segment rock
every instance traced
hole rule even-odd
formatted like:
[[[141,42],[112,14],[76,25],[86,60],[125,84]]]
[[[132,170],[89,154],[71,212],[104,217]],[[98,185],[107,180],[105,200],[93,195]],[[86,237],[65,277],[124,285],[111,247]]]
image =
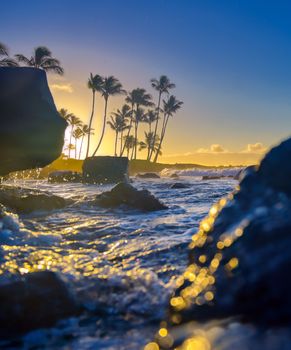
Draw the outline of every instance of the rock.
[[[128,159],[129,158],[125,157],[96,156],[98,157],[90,157],[84,160],[83,167],[83,178],[85,182],[90,183],[116,183],[128,180]]]
[[[224,178],[224,176],[218,175],[203,175],[202,178],[202,180],[215,180],[219,179]]]
[[[175,173],[174,173],[170,175],[170,178],[177,179],[179,178],[179,175]]]
[[[291,165],[289,161],[291,152],[291,137],[272,149],[265,157],[262,161],[259,167],[258,172],[259,177],[268,185],[273,187],[275,189],[287,193],[289,196],[291,193],[291,183],[290,179],[291,169]]]
[[[201,223],[199,231],[192,238],[189,267],[184,274],[185,278],[180,285],[171,301],[172,314],[182,322],[187,322],[194,319],[200,321],[237,316],[244,321],[256,323],[266,326],[291,325],[291,299],[290,295],[291,281],[289,277],[291,262],[291,206],[290,189],[287,180],[291,178],[291,167],[288,160],[291,154],[291,150],[285,140],[281,145],[270,151],[262,161],[257,171],[255,167],[249,167],[245,171],[238,192],[228,196],[227,200],[222,200],[211,209],[208,217]],[[197,275],[202,274],[200,279],[192,278],[193,274]],[[271,165],[276,167],[272,172]]]
[[[158,179],[161,177],[156,173],[138,173],[136,176],[136,177],[146,179]]]
[[[189,188],[190,186],[189,184],[181,183],[177,182],[179,183],[175,183],[170,186],[171,189],[180,189]]]
[[[48,182],[51,183],[65,183],[70,182],[79,183],[83,181],[83,177],[82,173],[73,171],[53,171],[55,172],[51,172],[48,176]]]
[[[5,185],[0,185],[0,203],[19,213],[28,213],[34,211],[44,211],[62,208],[68,204],[65,199],[61,197],[46,192],[33,189],[17,187]]]
[[[64,134],[67,124],[65,120],[59,116],[47,83],[46,74],[44,70],[27,67],[2,67],[0,70],[0,117],[1,121],[0,136],[0,177],[14,171],[42,167],[50,163],[60,156],[63,146]]]
[[[103,207],[112,208],[117,207],[123,205],[144,211],[153,211],[167,209],[167,207],[152,195],[149,191],[145,190],[139,190],[135,189],[132,185],[125,183],[118,183],[111,191],[105,192],[97,196],[95,203]]]
[[[79,307],[74,297],[70,292],[65,283],[56,273],[49,271],[42,271],[40,272],[30,273],[15,281],[2,283],[0,285],[0,337],[5,338],[26,332],[37,328],[52,327],[58,320],[75,315],[79,314]]]

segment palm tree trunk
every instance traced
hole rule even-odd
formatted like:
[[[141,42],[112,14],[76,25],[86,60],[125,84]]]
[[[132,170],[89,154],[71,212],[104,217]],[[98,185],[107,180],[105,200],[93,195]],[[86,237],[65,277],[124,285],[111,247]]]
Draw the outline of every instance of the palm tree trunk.
[[[135,126],[135,137],[134,152],[134,159],[137,159],[137,134],[138,128],[138,124],[136,121]]]
[[[95,156],[98,151],[103,140],[103,136],[104,138],[106,124],[107,114],[108,98],[105,98],[104,116],[103,121],[103,126],[101,136],[98,144],[92,156]]]
[[[158,159],[160,150],[161,150],[162,143],[165,135],[168,122],[169,118],[169,115],[167,115],[165,119],[165,122],[163,126],[163,130],[162,131],[159,145],[154,159],[154,163],[156,163]]]
[[[116,131],[115,142],[115,147],[114,154],[116,158],[117,156],[117,147],[118,135],[118,131]]]
[[[70,153],[71,149],[70,149],[72,142],[72,136],[74,128],[74,125],[72,125],[72,127],[70,135],[69,145],[69,149],[68,158],[70,158],[70,155],[71,151]]]
[[[119,151],[120,157],[122,156],[123,142],[123,130],[121,131],[120,146],[120,153]]]
[[[130,124],[128,130],[126,138],[127,136],[127,140],[130,134],[133,122],[133,116],[134,106],[132,103],[131,116]],[[125,142],[122,150],[121,155],[122,156],[125,150],[126,142]]]
[[[77,159],[77,137],[75,140],[75,159]]]
[[[92,123],[94,114],[95,106],[95,92],[93,89],[92,105],[92,109],[90,118],[89,123],[89,130],[91,130]],[[89,154],[90,144],[90,138],[91,134],[89,131],[88,136],[88,140],[86,154],[86,158],[87,158]]]
[[[85,135],[83,135],[81,141],[81,143],[79,151],[79,158],[77,159],[81,159],[81,153],[83,145],[83,143]]]
[[[155,126],[154,135],[154,140],[156,139],[158,128],[159,118],[160,104],[161,100],[161,96],[162,94],[160,90],[159,94],[157,110],[157,117]],[[150,155],[149,160],[151,160],[154,150],[154,144],[153,147],[152,147]]]

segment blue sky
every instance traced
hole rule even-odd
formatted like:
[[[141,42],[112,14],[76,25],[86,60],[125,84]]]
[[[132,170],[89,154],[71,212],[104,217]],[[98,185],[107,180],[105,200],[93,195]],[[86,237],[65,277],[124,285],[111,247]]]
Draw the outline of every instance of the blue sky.
[[[171,122],[164,150],[165,160],[180,156],[193,161],[202,157],[203,152],[212,159],[224,160],[233,157],[240,159],[253,156],[251,151],[246,152],[248,145],[261,143],[263,147],[252,153],[259,153],[290,134],[291,125],[291,5],[286,1],[245,1],[145,0],[70,1],[66,0],[38,1],[25,1],[1,2],[0,40],[9,46],[12,54],[21,52],[28,55],[36,45],[47,45],[62,62],[67,74],[59,84],[71,84],[72,92],[60,90],[53,92],[58,106],[72,109],[87,121],[90,107],[90,97],[85,85],[90,71],[102,74],[113,74],[119,78],[127,90],[138,86],[145,87],[154,95],[150,88],[149,79],[166,73],[178,85],[173,94],[184,101],[184,108]],[[223,152],[213,152],[210,147],[214,144],[222,145]],[[116,108],[122,101],[118,99],[112,101],[112,109]],[[58,84],[56,76],[49,79],[51,84]]]

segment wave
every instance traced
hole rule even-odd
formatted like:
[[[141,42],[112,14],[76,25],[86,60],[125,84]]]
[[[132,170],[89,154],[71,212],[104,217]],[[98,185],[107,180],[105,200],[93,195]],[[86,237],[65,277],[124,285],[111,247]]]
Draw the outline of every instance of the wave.
[[[208,176],[213,177],[234,177],[240,173],[244,168],[245,167],[232,167],[230,168],[212,168],[206,169],[196,168],[192,168],[181,170],[170,169],[166,168],[167,169],[162,170],[160,174],[161,176],[170,177],[174,174],[175,174],[179,176],[198,177]]]

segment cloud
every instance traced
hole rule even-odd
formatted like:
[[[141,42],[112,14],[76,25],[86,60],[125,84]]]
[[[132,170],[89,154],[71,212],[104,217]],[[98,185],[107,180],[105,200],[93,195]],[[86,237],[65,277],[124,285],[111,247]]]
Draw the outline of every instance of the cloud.
[[[227,151],[222,145],[218,144],[212,144],[209,149],[207,148],[201,148],[197,149],[196,153],[226,153]]]
[[[50,85],[51,89],[65,92],[70,93],[74,92],[73,91],[72,85],[69,83],[65,83],[67,84],[52,84]]]
[[[266,147],[264,147],[262,143],[258,142],[257,143],[251,144],[247,144],[246,148],[243,151],[242,149],[242,153],[262,153],[266,152]]]

